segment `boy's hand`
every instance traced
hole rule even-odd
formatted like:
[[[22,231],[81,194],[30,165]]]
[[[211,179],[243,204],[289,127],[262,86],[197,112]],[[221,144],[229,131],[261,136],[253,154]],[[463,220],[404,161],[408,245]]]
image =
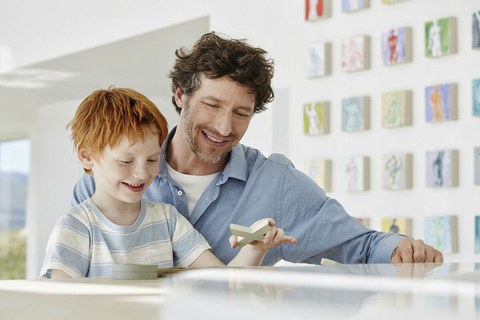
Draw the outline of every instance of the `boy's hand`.
[[[297,240],[296,238],[290,236],[286,236],[283,229],[276,227],[274,219],[270,218],[269,219],[270,230],[265,234],[263,241],[254,241],[249,244],[261,251],[266,251],[270,249],[280,245],[289,243],[290,244],[296,244]],[[230,243],[232,248],[236,248],[238,243],[237,236],[233,235],[230,238]]]

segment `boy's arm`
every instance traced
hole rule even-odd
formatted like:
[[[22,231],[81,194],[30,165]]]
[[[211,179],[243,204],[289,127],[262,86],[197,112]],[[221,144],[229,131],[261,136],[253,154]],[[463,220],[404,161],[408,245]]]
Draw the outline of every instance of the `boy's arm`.
[[[53,280],[69,279],[73,278],[72,277],[68,275],[68,274],[61,270],[53,269],[51,269],[51,275],[50,279]]]
[[[256,266],[260,265],[267,250],[258,250],[255,246],[251,245],[245,245],[239,252],[230,262],[227,266]],[[189,266],[194,268],[209,267],[225,267],[226,265],[222,262],[209,250],[206,250]]]

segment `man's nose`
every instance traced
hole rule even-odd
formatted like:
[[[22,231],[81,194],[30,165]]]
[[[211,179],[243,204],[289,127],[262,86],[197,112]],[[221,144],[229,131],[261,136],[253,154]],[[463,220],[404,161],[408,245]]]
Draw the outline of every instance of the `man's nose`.
[[[231,134],[232,130],[232,117],[231,112],[227,111],[221,111],[217,116],[215,123],[215,129],[223,136],[228,136]]]

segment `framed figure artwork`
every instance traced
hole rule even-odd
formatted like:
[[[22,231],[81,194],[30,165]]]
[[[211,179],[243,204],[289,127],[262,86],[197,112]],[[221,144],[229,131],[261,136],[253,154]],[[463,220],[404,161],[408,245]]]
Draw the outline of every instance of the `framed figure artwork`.
[[[426,217],[424,221],[424,242],[434,247],[440,251],[445,254],[456,253],[458,249],[457,217],[452,215],[447,215],[441,216]]]
[[[324,101],[322,102],[316,102],[306,103],[303,105],[303,109],[304,135],[320,135],[329,133],[329,103]]]
[[[446,149],[448,150],[442,150],[426,151],[426,187],[436,188],[458,187],[458,150]]]
[[[341,67],[342,71],[347,72],[352,72],[356,71],[365,70],[370,67],[370,60],[369,56],[370,50],[370,37],[368,36],[359,35],[343,39],[341,42]]]
[[[367,191],[369,188],[369,157],[358,155],[353,155],[347,157],[343,159],[342,171],[343,179],[343,190],[347,192],[352,192]]]
[[[388,154],[384,154],[382,158],[382,171],[383,189],[390,190],[403,190],[412,188],[412,153],[390,153]]]
[[[432,123],[453,120],[457,120],[457,88],[456,84],[437,84],[425,87],[425,120]]]
[[[412,29],[409,27],[399,27],[390,29],[382,34],[381,39],[381,47],[382,61],[384,65],[394,65],[406,63],[412,61],[412,50],[411,46],[412,38]]]
[[[382,94],[382,128],[395,128],[399,127],[408,126],[412,124],[412,120],[411,109],[412,98],[411,91],[405,90],[401,91],[387,92]]]
[[[480,79],[473,79],[472,82],[472,112],[473,116],[478,117],[480,116]]]
[[[349,13],[359,11],[368,8],[370,4],[370,0],[342,0],[342,12],[347,13]]]
[[[331,60],[330,56],[331,52],[331,47],[330,43],[324,42],[319,42],[308,46],[306,51],[307,53],[306,57],[305,70],[305,76],[308,78],[318,77],[322,76],[329,75],[331,71]]]
[[[405,235],[410,236],[411,236],[411,230],[412,220],[411,218],[397,217],[386,217],[381,219],[381,231],[384,232],[388,232]]]
[[[475,222],[474,220],[475,226],[475,253],[480,253],[480,216],[475,216]]]
[[[342,130],[346,132],[350,132],[368,130],[370,125],[370,101],[369,97],[365,96],[357,96],[353,97],[342,99]]]
[[[431,21],[426,22],[424,26],[425,34],[425,55],[430,58],[434,58],[456,53],[457,49],[456,44],[456,17],[446,17]]]
[[[474,151],[473,149],[474,155],[473,159],[474,161],[474,185],[476,185],[480,186],[480,147],[474,147]]]
[[[480,11],[477,11],[473,13],[472,18],[472,48],[476,50],[480,50]]]
[[[314,21],[323,19],[329,17],[330,15],[331,0],[305,0],[305,15],[304,17],[306,21]]]

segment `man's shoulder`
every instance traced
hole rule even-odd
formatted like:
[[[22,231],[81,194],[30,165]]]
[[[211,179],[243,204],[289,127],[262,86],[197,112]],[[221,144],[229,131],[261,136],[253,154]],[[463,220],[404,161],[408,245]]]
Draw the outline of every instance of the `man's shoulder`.
[[[285,155],[278,153],[272,153],[267,157],[259,150],[255,148],[243,145],[241,145],[246,157],[247,161],[252,162],[258,161],[266,164],[267,165],[275,164],[276,165],[292,167],[293,169],[293,164]]]

